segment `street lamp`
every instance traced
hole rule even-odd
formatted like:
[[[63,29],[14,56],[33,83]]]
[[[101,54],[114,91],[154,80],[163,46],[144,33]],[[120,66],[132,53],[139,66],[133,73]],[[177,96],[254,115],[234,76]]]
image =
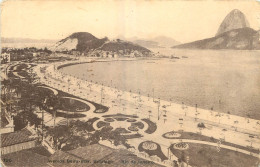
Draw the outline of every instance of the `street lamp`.
[[[158,121],[160,119],[160,115],[159,111],[160,105],[160,98],[158,98]]]

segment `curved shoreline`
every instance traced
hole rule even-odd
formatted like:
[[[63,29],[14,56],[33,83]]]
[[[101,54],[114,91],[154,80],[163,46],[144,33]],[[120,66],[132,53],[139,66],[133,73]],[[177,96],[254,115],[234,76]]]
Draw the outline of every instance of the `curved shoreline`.
[[[211,74],[211,72],[206,72],[198,76],[191,75],[191,78],[188,73],[182,73],[183,67],[179,72],[178,67],[186,62],[178,63],[171,63],[168,59],[153,60],[154,64],[148,64],[150,59],[136,59],[135,62],[116,62],[118,61],[109,59],[105,60],[101,59],[97,59],[95,64],[68,64],[68,66],[62,66],[62,68],[57,68],[64,74],[74,76],[83,80],[90,80],[94,83],[102,84],[108,87],[113,87],[119,90],[139,94],[166,101],[181,105],[184,107],[195,107],[195,103],[199,108],[197,109],[210,110],[214,110],[215,116],[219,113],[223,116],[228,116],[230,113],[234,115],[247,118],[249,116],[254,119],[260,120],[260,116],[257,111],[258,106],[257,105],[256,97],[250,96],[255,94],[251,93],[237,93],[237,95],[247,95],[242,97],[253,97],[252,101],[245,101],[238,104],[241,101],[239,97],[234,95],[237,90],[236,84],[231,81],[232,79],[225,81],[216,80],[216,83],[222,83],[218,85],[204,77]],[[206,82],[198,82],[195,78],[201,78],[201,80]],[[228,82],[227,86],[223,87],[223,91],[221,88],[225,82]],[[161,66],[163,72],[167,72],[161,74],[160,69]],[[211,77],[216,79],[217,74]],[[137,71],[141,73],[135,76]],[[119,69],[123,67],[127,69]],[[124,60],[127,61],[134,61],[132,60]],[[193,79],[196,84],[193,84]],[[143,78],[149,78],[147,80]],[[219,100],[219,99],[221,99],[221,104]],[[219,73],[222,74],[223,71]]]
[[[88,90],[95,92],[99,92],[102,88],[105,92],[105,94],[114,99],[117,99],[117,101],[125,100],[130,103],[139,105],[148,106],[153,108],[157,108],[158,104],[154,102],[146,96],[142,96],[137,94],[124,91],[121,91],[117,89],[93,83],[71,76],[61,73],[58,69],[58,67],[67,64],[71,65],[92,62],[90,61],[82,61],[80,62],[76,61],[74,62],[70,62],[54,63],[50,65],[42,65],[36,68],[36,70],[40,76],[42,82],[56,89],[60,89],[64,91],[74,95],[80,97],[99,103],[99,97],[93,97],[94,93],[87,94]],[[227,120],[229,122],[223,122],[219,123],[215,116],[213,118],[208,110],[198,109],[198,111],[206,113],[204,114],[196,115],[195,108],[193,107],[189,107],[189,111],[184,117],[184,113],[181,105],[172,103],[173,104],[169,105],[170,102],[162,100],[160,100],[160,106],[167,105],[166,111],[168,110],[167,114],[167,118],[171,120],[171,115],[178,118],[183,117],[186,119],[193,118],[198,118],[198,120],[209,122],[214,124],[220,129],[222,125],[233,126],[232,122],[231,120],[235,120],[239,119],[239,124],[234,125],[238,128],[243,129],[248,132],[258,133],[258,130],[256,130],[251,126],[256,120],[250,119],[250,124],[246,124],[248,126],[244,126],[244,121],[245,123],[248,121],[244,119],[246,118],[230,115],[230,120]],[[163,122],[163,118],[157,121],[157,113],[153,112],[151,118],[157,125],[158,123],[159,128],[154,134],[144,135],[144,139],[149,138],[153,135],[156,142],[158,138],[161,142],[169,143],[170,142],[163,139],[156,137],[161,136],[160,133],[163,133],[165,128]],[[138,111],[133,108],[128,106],[129,108],[128,114],[133,114]],[[244,146],[246,143],[242,142],[243,139],[233,142],[236,144]],[[140,118],[147,117],[147,114],[143,112],[137,114]],[[46,72],[40,72],[40,67],[46,68]],[[106,104],[100,104],[108,106],[113,105],[111,101]],[[77,81],[81,83],[80,90],[77,85]],[[228,130],[228,135],[234,133],[238,133]],[[237,136],[243,136],[245,135],[239,132]],[[254,143],[254,147],[258,148],[257,143]],[[119,112],[115,110],[110,110],[114,113]],[[143,101],[138,101],[139,98],[135,97],[140,97]],[[121,112],[125,112],[121,106]],[[88,117],[95,116],[91,114]],[[165,110],[161,107],[161,111]],[[49,79],[44,79],[45,76]],[[168,121],[169,125],[172,123]],[[197,129],[194,126],[193,129]],[[158,98],[154,100],[159,100]],[[160,142],[160,144],[164,144]],[[120,97],[117,96],[120,95]],[[214,113],[217,114],[217,112]],[[219,134],[219,132],[216,133]]]
[[[155,102],[150,102],[153,100],[146,100],[150,98],[149,97],[135,93],[130,92],[121,90],[114,88],[102,85],[87,81],[84,81],[84,80],[59,71],[58,69],[68,66],[87,63],[97,62],[99,61],[88,60],[86,61],[64,62],[50,65],[46,70],[48,69],[51,74],[57,74],[65,77],[76,83],[76,82],[87,83],[84,85],[93,85],[90,87],[94,87],[99,93],[101,88],[102,88],[109,91],[106,91],[110,93],[114,92],[120,93],[121,99],[123,99],[122,96],[125,96],[124,100],[125,99],[129,101],[129,97],[133,103],[137,101],[136,97],[140,97],[142,100],[141,104],[142,103],[145,105],[149,105],[157,107],[158,105],[155,101],[160,101],[160,106],[164,106],[164,105],[170,108],[173,104],[174,105],[183,111],[182,107],[184,107],[180,104],[173,103],[165,100],[161,100],[157,98],[154,98]],[[245,128],[245,124],[247,125],[247,121],[248,119],[251,125],[253,121],[255,123],[260,120],[257,120],[249,118],[247,118],[239,116],[235,115],[232,115],[224,113],[220,113],[223,115],[222,118],[230,117],[230,119],[226,120],[225,123],[221,120],[221,124],[223,124],[231,126],[238,126],[239,124],[234,125],[233,122],[239,120],[238,122],[246,122],[239,127],[238,128],[250,130],[249,131],[257,132],[258,130],[249,127]],[[204,114],[202,114],[196,115],[196,113],[190,114],[190,111],[189,112],[188,111],[186,116],[190,116],[191,117],[200,119],[217,123],[219,123],[219,119],[215,116],[219,114],[219,113],[219,112],[207,110],[205,109],[197,108],[197,110]],[[195,107],[189,106],[188,105],[189,110],[191,110],[196,111]],[[214,117],[210,119],[209,120],[209,116]],[[179,112],[181,113],[177,113],[184,115],[184,113]],[[233,118],[234,121],[231,121],[231,117]],[[115,93],[110,95],[115,96]],[[53,69],[52,73],[51,69]],[[132,99],[135,98],[134,100]]]

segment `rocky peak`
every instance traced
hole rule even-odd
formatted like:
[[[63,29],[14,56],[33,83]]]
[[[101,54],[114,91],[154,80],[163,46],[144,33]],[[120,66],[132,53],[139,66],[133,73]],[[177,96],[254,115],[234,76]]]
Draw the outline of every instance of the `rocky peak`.
[[[217,36],[228,31],[235,29],[243,28],[247,27],[251,27],[250,26],[245,16],[240,10],[236,9],[234,9],[228,14],[222,22],[220,26],[216,35]]]

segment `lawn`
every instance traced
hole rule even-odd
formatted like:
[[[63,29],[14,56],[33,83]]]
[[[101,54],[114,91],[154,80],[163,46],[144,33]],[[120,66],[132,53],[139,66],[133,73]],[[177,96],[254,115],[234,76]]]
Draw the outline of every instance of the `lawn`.
[[[148,129],[145,130],[146,133],[151,134],[155,132],[157,128],[157,127],[156,123],[153,122],[148,119],[140,119],[143,121],[147,123],[148,125]]]
[[[146,141],[141,143],[140,143],[138,147],[138,150],[141,152],[146,152],[149,156],[153,156],[155,155],[159,157],[162,161],[165,160],[169,159],[163,154],[163,153],[159,144],[151,141]]]
[[[181,159],[185,162],[187,162],[187,157],[189,157],[189,165],[193,166],[193,167],[197,166],[198,167],[251,167],[257,167],[258,162],[259,164],[259,159],[255,157],[227,149],[221,148],[219,152],[218,151],[216,146],[212,146],[200,144],[197,144],[189,143],[189,148],[186,150],[182,150],[174,149],[172,144],[170,148],[170,149],[172,153],[180,159]]]
[[[144,124],[141,122],[135,122],[130,124],[132,125],[130,126],[135,126],[139,128],[139,129],[143,129],[144,128]]]
[[[85,112],[89,110],[91,108],[88,105],[80,101],[72,99],[65,98],[61,98],[60,101],[61,105],[60,103],[60,109],[65,111],[74,112]]]
[[[100,120],[97,124],[97,127],[100,128],[106,126],[110,126],[110,123],[101,121]]]
[[[167,133],[171,133],[175,131],[170,131],[172,132],[168,132],[162,135],[164,138],[171,139],[185,139],[196,140],[205,141],[209,142],[216,143],[220,140],[212,137],[210,137],[196,133],[190,132],[185,132],[177,131],[175,132],[180,134],[182,135],[178,137],[174,137],[168,138],[165,136]],[[249,151],[255,153],[260,153],[259,150],[257,150],[253,148],[242,146],[228,142],[224,141],[221,141],[221,144],[224,145],[230,146],[241,149]]]
[[[62,91],[58,90],[58,94],[62,97],[71,97],[78,98],[78,99],[86,101],[93,104],[95,106],[96,110],[95,109],[94,113],[103,113],[107,112],[109,108],[100,104],[84,99],[73,95],[67,93]],[[47,85],[42,85],[45,86]],[[100,111],[102,112],[99,112]]]
[[[94,126],[93,128],[93,123],[98,120],[100,119],[96,117],[93,118],[90,118],[87,122],[86,130],[89,132],[95,131]]]

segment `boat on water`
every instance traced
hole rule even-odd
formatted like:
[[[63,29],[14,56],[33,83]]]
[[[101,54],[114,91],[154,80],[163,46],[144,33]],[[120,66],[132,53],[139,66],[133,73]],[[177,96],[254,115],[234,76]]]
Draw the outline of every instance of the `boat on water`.
[[[181,59],[179,57],[172,55],[171,54],[170,59]]]

